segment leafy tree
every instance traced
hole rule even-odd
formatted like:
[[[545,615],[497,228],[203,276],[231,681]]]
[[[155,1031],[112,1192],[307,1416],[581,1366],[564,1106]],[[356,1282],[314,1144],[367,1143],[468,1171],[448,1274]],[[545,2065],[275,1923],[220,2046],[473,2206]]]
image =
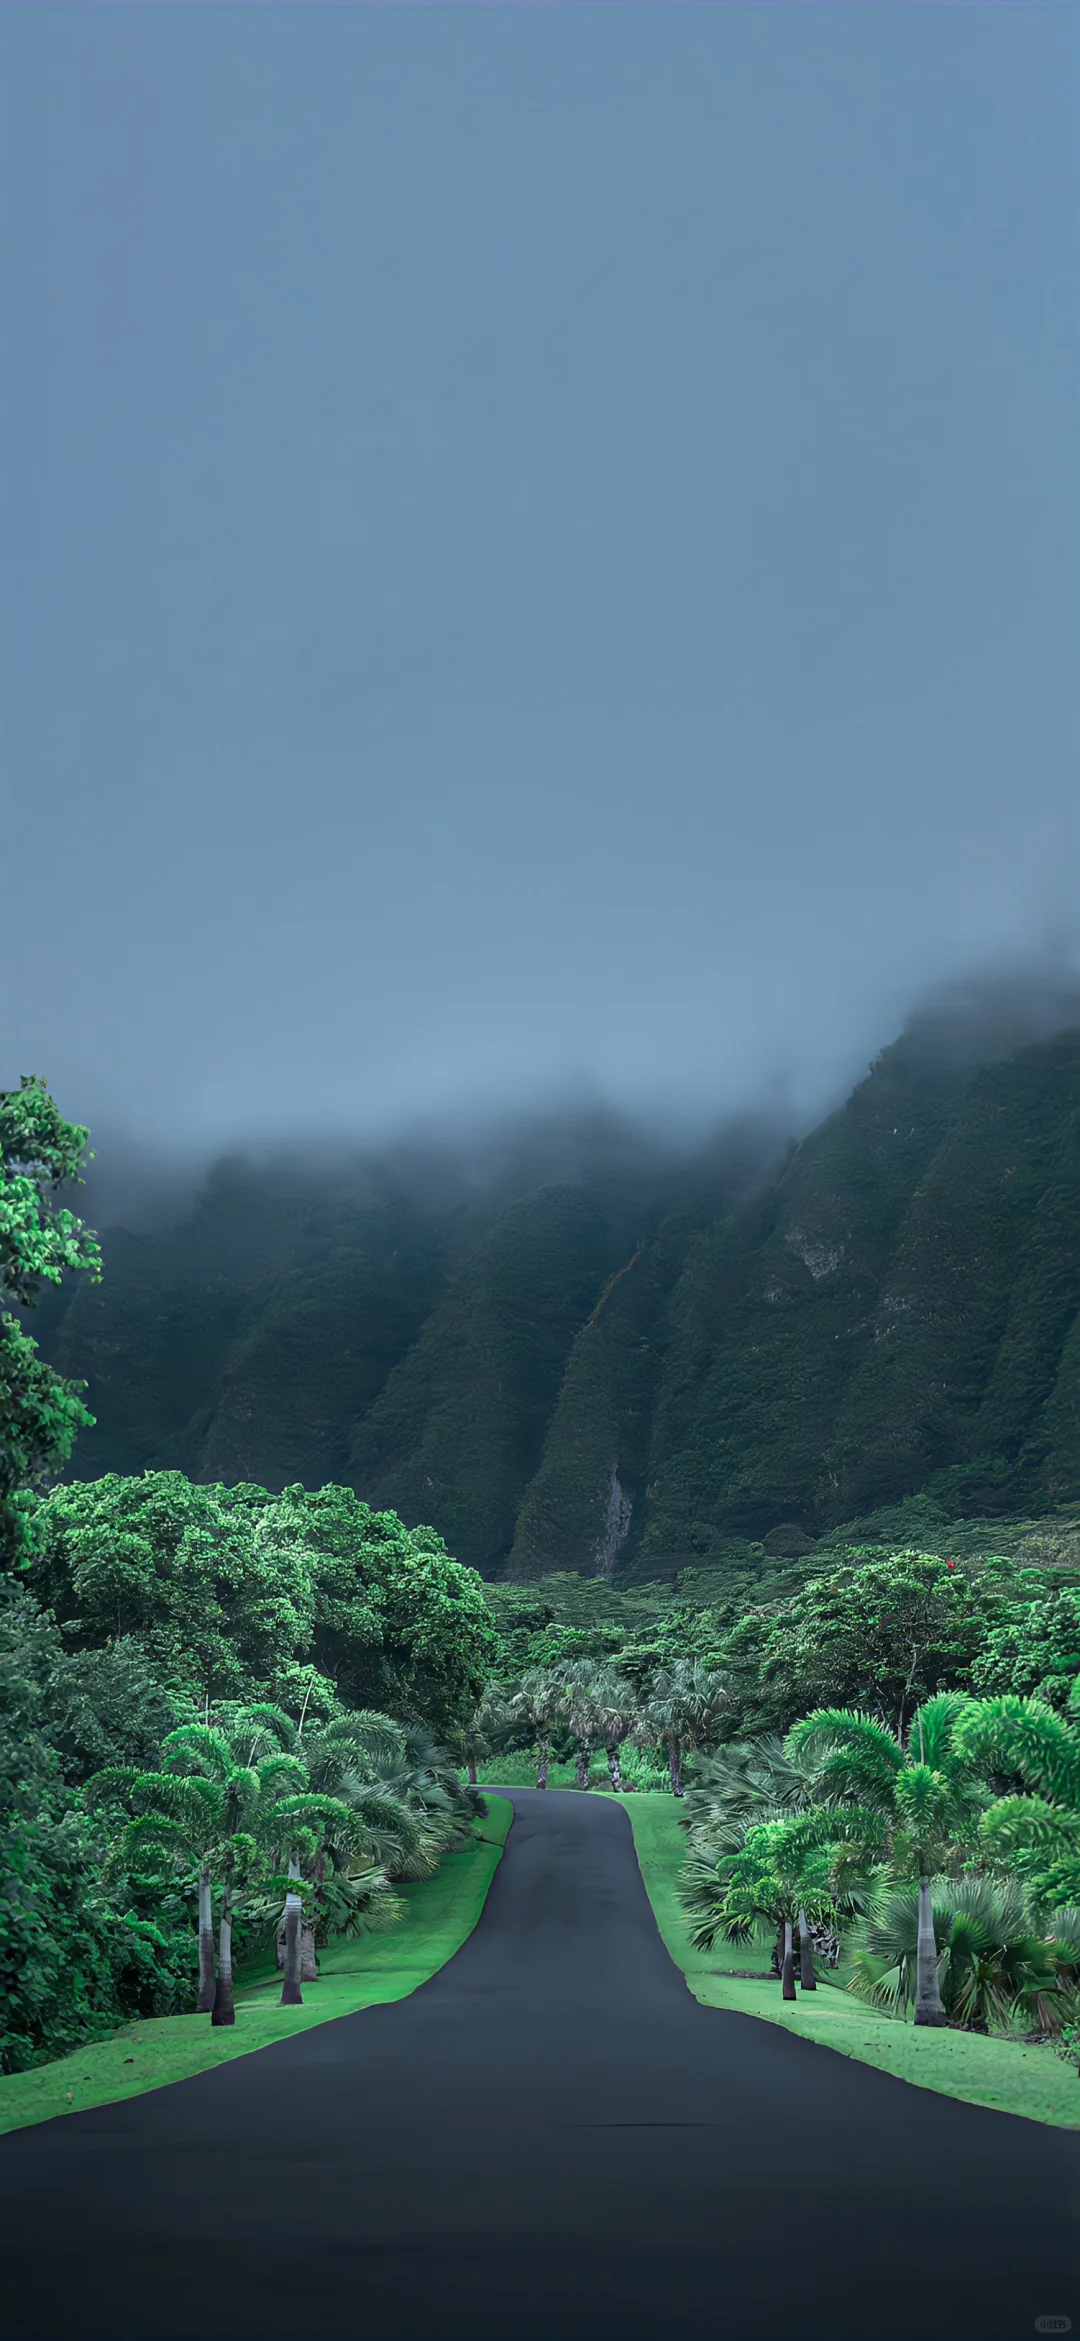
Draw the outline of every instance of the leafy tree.
[[[148,1769],[158,1763],[164,1738],[182,1721],[195,1719],[182,1695],[170,1693],[133,1636],[98,1648],[58,1653],[48,1684],[48,1734],[59,1757],[65,1780],[79,1786],[93,1773],[111,1764],[134,1763]]]
[[[979,1818],[980,1857],[992,1868],[1021,1878],[1037,1908],[1080,1902],[1080,1678],[1070,1691],[1067,1714],[1062,1716],[1042,1700],[1005,1695],[973,1702],[962,1718],[956,1735],[966,1760],[1001,1792]]]
[[[268,1515],[253,1517],[221,1504],[218,1489],[194,1486],[182,1473],[169,1471],[127,1480],[116,1475],[56,1488],[42,1507],[32,1583],[61,1621],[89,1645],[135,1637],[168,1681],[187,1689],[206,1712],[218,1700],[273,1681],[276,1670],[310,1646],[316,1601],[309,1558],[297,1543],[289,1544],[265,1525]]]
[[[305,1555],[314,1589],[313,1656],[351,1706],[385,1708],[445,1731],[472,1710],[494,1668],[498,1645],[478,1573],[453,1562],[437,1532],[423,1526],[410,1531],[394,1512],[375,1512],[346,1487],[326,1486],[315,1494],[294,1485],[269,1502],[262,1490],[221,1491],[223,1502],[236,1512],[255,1509],[268,1546]]]
[[[694,1659],[709,1673],[724,1667],[725,1639],[716,1607],[703,1609],[679,1602],[665,1606],[646,1630],[639,1630],[618,1646],[615,1657],[618,1673],[629,1681],[639,1697],[643,1697],[653,1675],[682,1661]]]
[[[170,2012],[186,1988],[191,1944],[178,1898],[159,1895],[147,1912],[122,1872],[105,1884],[105,1845],[63,1780],[60,1764],[47,1736],[52,1684],[64,1657],[57,1629],[22,1583],[0,1585],[0,2071],[20,2070],[112,2030],[125,2016]]]
[[[388,1717],[367,1711],[339,1711],[304,1725],[273,1704],[255,1703],[228,1716],[228,1726],[233,1743],[250,1758],[278,1747],[304,1761],[311,1791],[327,1800],[321,1827],[304,1863],[298,1852],[289,1889],[294,1905],[306,1881],[311,1889],[309,1914],[301,1914],[301,1982],[318,1980],[317,1948],[333,1931],[354,1933],[375,1917],[383,1924],[397,1915],[397,1906],[387,1899],[391,1873],[403,1877],[426,1849],[423,1825],[413,1805],[379,1776],[380,1761],[399,1772],[408,1762],[407,1733]],[[289,1911],[287,1907],[277,1934],[282,1964],[288,1966]]]
[[[374,1750],[368,1762],[371,1786],[409,1809],[416,1818],[420,1832],[420,1844],[397,1864],[390,1865],[390,1877],[411,1880],[431,1875],[444,1853],[466,1843],[475,1817],[485,1809],[483,1797],[475,1788],[462,1786],[453,1756],[446,1748],[433,1740],[423,1723],[405,1723],[401,1733],[401,1752]]]
[[[779,1818],[805,1805],[810,1800],[807,1770],[790,1759],[778,1735],[762,1735],[759,1739],[725,1745],[712,1754],[695,1760],[692,1780],[686,1792],[686,1813],[679,1818],[699,1850],[706,1841],[718,1852],[735,1850],[742,1841],[746,1827],[760,1821]]]
[[[18,1091],[0,1093],[0,1566],[23,1566],[34,1542],[34,1486],[67,1462],[78,1430],[94,1423],[79,1394],[87,1385],[64,1380],[39,1358],[36,1345],[10,1310],[34,1308],[43,1284],[60,1284],[65,1271],[83,1272],[100,1282],[101,1258],[95,1234],[57,1200],[61,1188],[80,1178],[89,1131],[63,1120],[40,1077],[24,1075]]]
[[[478,1576],[452,1562],[434,1531],[407,1530],[395,1514],[374,1514],[347,1489],[328,1487],[314,1495],[294,1487],[277,1500],[260,1488],[196,1487],[180,1472],[148,1472],[138,1479],[105,1478],[56,1489],[41,1508],[34,1586],[71,1630],[93,1644],[133,1635],[167,1679],[197,1697],[205,1715],[223,1699],[295,1689],[311,1659],[351,1705],[388,1708],[443,1729],[469,1712],[488,1678],[497,1647]]]
[[[687,1857],[691,1875],[697,1878],[700,1890],[695,1907],[705,1910],[714,1898],[706,1882],[720,1877],[723,1858],[741,1854],[751,1829],[790,1818],[809,1804],[807,1772],[789,1759],[780,1738],[765,1734],[759,1741],[732,1743],[697,1761],[681,1822],[688,1832]],[[802,1988],[815,1989],[814,1945],[832,1961],[840,1947],[833,1928],[832,1913],[809,1920],[805,1903],[800,1901],[797,1913]],[[782,1934],[774,1951],[774,1966],[779,1974],[787,1947]]]
[[[1080,1676],[1080,1589],[1063,1583],[1034,1598],[1010,1606],[1007,1616],[991,1627],[971,1666],[972,1689],[988,1697],[996,1694],[1035,1695],[1057,1709],[1066,1704],[1073,1684]]]
[[[784,1730],[796,1719],[823,1705],[875,1712],[888,1729],[902,1736],[914,1711],[937,1691],[963,1687],[991,1625],[1003,1609],[1003,1595],[992,1579],[976,1577],[946,1560],[902,1552],[881,1560],[863,1561],[811,1580],[800,1592],[774,1610],[749,1614],[727,1639],[726,1662],[732,1675],[731,1713],[739,1736],[756,1729]]]
[[[724,1676],[705,1669],[696,1659],[676,1660],[670,1667],[658,1669],[651,1679],[638,1726],[638,1736],[644,1741],[661,1740],[666,1750],[672,1791],[678,1799],[683,1795],[681,1768],[683,1754],[700,1746],[714,1727],[722,1711],[728,1691]]]
[[[1028,1789],[1073,1810],[1080,1810],[1080,1678],[1070,1690],[1067,1715],[1059,1715],[1042,1700],[1005,1695],[966,1702],[958,1708],[955,1736],[957,1746],[965,1761],[989,1777],[1013,1775]]]

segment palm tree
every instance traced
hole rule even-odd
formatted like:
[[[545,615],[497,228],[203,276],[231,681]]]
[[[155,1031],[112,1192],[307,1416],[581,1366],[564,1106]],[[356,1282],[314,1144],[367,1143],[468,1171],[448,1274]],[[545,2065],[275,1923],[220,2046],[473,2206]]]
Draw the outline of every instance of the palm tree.
[[[720,1937],[737,1943],[764,1931],[775,1936],[774,1967],[781,1979],[783,1999],[795,1999],[794,1930],[797,1919],[801,1941],[800,1969],[804,1988],[812,1988],[813,1953],[806,1910],[828,1915],[832,1907],[823,1849],[804,1839],[796,1820],[777,1819],[732,1826],[742,1842],[714,1858],[702,1850],[688,1850],[682,1898],[695,1919],[690,1936],[696,1948],[711,1949]]]
[[[622,1792],[621,1749],[638,1722],[639,1705],[633,1686],[613,1669],[599,1669],[593,1685],[593,1735],[606,1754],[612,1791]]]
[[[190,1725],[169,1736],[163,1752],[165,1770],[208,1776],[219,1786],[228,1820],[245,1825],[232,1834],[245,1838],[262,1861],[286,1851],[288,1882],[285,1899],[286,1950],[281,2004],[302,2003],[300,1962],[302,1909],[300,1853],[311,1850],[333,1818],[326,1799],[312,1794],[308,1769],[298,1748],[258,1753],[268,1740],[262,1724],[252,1714],[233,1711],[227,1728]],[[232,1973],[233,1863],[226,1861],[223,1885],[217,1984],[211,2022],[228,2024],[235,2021]]]
[[[466,1767],[470,1786],[476,1787],[478,1765],[487,1760],[508,1719],[508,1704],[501,1685],[490,1683],[466,1720],[449,1735],[452,1751]]]
[[[363,1797],[379,1794],[390,1800],[414,1833],[413,1848],[388,1865],[391,1878],[418,1879],[432,1875],[444,1853],[466,1842],[476,1816],[485,1810],[482,1792],[461,1782],[458,1766],[448,1748],[433,1740],[424,1724],[412,1722],[399,1726],[400,1751],[371,1757]]]
[[[566,1718],[577,1744],[575,1754],[576,1785],[581,1790],[588,1790],[591,1748],[594,1737],[598,1736],[600,1717],[598,1698],[601,1672],[592,1660],[578,1660],[563,1662],[556,1671],[564,1690]]]
[[[939,2026],[947,2022],[939,1985],[939,1963],[931,1895],[931,1874],[956,1843],[973,1840],[984,1795],[958,1735],[958,1725],[971,1703],[962,1693],[939,1693],[927,1700],[915,1714],[906,1746],[879,1719],[847,1709],[821,1709],[794,1725],[785,1744],[790,1759],[809,1766],[814,1799],[826,1807],[847,1808],[846,1824],[838,1834],[857,1835],[865,1814],[870,1844],[882,1827],[894,1865],[915,1867],[918,1881],[915,2024]]]
[[[508,1703],[512,1717],[529,1725],[537,1750],[537,1789],[547,1789],[552,1736],[565,1724],[567,1713],[567,1696],[563,1681],[553,1668],[535,1668],[524,1675]]]
[[[680,1824],[688,1830],[688,1854],[708,1872],[724,1854],[737,1853],[744,1845],[748,1829],[755,1824],[787,1818],[806,1807],[808,1800],[807,1771],[790,1761],[778,1735],[763,1734],[758,1740],[729,1744],[698,1764]],[[797,1931],[800,1985],[803,1990],[816,1990],[815,1936],[804,1906],[799,1906]],[[782,1973],[787,1940],[779,1934],[773,1962],[777,1972]],[[837,1944],[831,1926],[818,1921],[818,1941]]]
[[[809,1800],[808,1771],[790,1760],[779,1735],[764,1734],[756,1740],[729,1743],[696,1763],[693,1779],[685,1794],[686,1811],[679,1817],[695,1850],[734,1851],[742,1844],[746,1826],[754,1821],[777,1818],[806,1806]]]
[[[133,1812],[120,1837],[125,1857],[136,1860],[151,1850],[199,1873],[200,2011],[205,2012],[213,1969],[212,1935],[206,1955],[214,1887],[221,1895],[217,1970],[210,2010],[213,2025],[234,2024],[232,1934],[237,1894],[256,1880],[276,1850],[290,1848],[290,1890],[295,1898],[294,1848],[307,1849],[334,1818],[349,1820],[344,1806],[336,1817],[329,1799],[311,1794],[306,1767],[299,1757],[279,1750],[248,1763],[237,1760],[237,1747],[227,1733],[213,1726],[184,1724],[164,1739],[160,1772],[144,1772],[135,1767],[113,1767],[93,1777],[84,1792],[92,1803],[107,1798],[125,1803]],[[295,1960],[287,1968],[283,1999],[294,2002],[300,1989]]]
[[[1080,1959],[1080,1911],[1054,1911],[1046,1928],[1041,1926],[1021,1885],[1015,1880],[1000,1881],[977,1875],[931,1882],[936,1939],[940,1944],[939,1973],[946,2014],[969,2029],[999,2028],[1016,2007],[1051,2029],[1050,1998],[1058,1992],[1060,1976]],[[858,1996],[898,2013],[911,2002],[917,1987],[918,1906],[912,1887],[887,1883],[875,1893],[866,1916],[856,1925],[848,1948],[852,1966],[851,1987]]]
[[[723,1675],[705,1669],[696,1658],[675,1660],[670,1666],[658,1669],[652,1677],[636,1733],[644,1742],[662,1740],[667,1752],[671,1788],[677,1799],[683,1796],[681,1769],[684,1754],[699,1747],[707,1736],[722,1709],[727,1690]]]
[[[213,1897],[221,1866],[221,1802],[210,1784],[197,1780],[188,1782],[140,1770],[138,1766],[113,1766],[91,1776],[83,1785],[82,1798],[91,1807],[97,1805],[144,1806],[138,1824],[129,1819],[120,1836],[121,1851],[134,1863],[163,1854],[180,1870],[196,1872],[198,1900],[198,1944],[199,1978],[196,2013],[210,2013],[214,2006],[217,1980],[213,1923]]]
[[[987,1776],[1014,1775],[1030,1790],[1052,1801],[1060,1810],[1080,1812],[1080,1676],[1070,1695],[1065,1718],[1039,1698],[1010,1695],[968,1700],[956,1725],[956,1745],[964,1760]]]
[[[454,1801],[462,1792],[451,1760],[416,1730],[372,1710],[349,1710],[303,1727],[272,1703],[263,1702],[235,1711],[231,1727],[238,1737],[249,1735],[249,1750],[277,1745],[304,1757],[312,1789],[326,1800],[326,1826],[305,1865],[314,1890],[310,1916],[300,1919],[301,1983],[318,1980],[317,1944],[329,1934],[331,1909],[350,1912],[352,1926],[362,1925],[364,1909],[384,1923],[393,1905],[385,1899],[391,1879],[430,1876],[458,1822]],[[278,1961],[289,1970],[289,1887],[278,1927]],[[304,1876],[303,1864],[295,1863],[291,1891]]]

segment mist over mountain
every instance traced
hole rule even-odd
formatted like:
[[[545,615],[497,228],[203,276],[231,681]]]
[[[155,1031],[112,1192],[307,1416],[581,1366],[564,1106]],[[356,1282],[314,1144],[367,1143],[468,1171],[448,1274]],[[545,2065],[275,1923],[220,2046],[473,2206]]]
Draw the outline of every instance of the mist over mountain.
[[[497,1119],[566,1093],[699,1137],[711,1121],[760,1110],[800,1135],[844,1096],[923,986],[987,961],[1077,942],[1075,361],[1074,12],[1051,9],[3,9],[2,207],[27,227],[4,278],[6,387],[20,459],[8,485],[0,588],[6,719],[0,1086],[38,1070],[118,1171],[121,1133],[167,1156],[99,1218],[133,1221],[182,1160],[197,1179],[215,1152],[393,1146],[403,1126]]]
[[[81,1201],[104,1235],[105,1283],[48,1298],[35,1317],[50,1358],[88,1384],[98,1426],[75,1445],[78,1473],[173,1462],[198,1478],[347,1479],[490,1571],[656,1567],[789,1521],[805,1532],[942,1471],[995,1472],[1010,1500],[1071,1486],[1073,979],[1077,940],[1075,337],[1063,331],[1078,280],[1072,12],[1052,9],[28,9],[2,10],[5,213],[28,223],[4,281],[14,445],[1,574],[6,776],[0,1085],[37,1071],[100,1150]],[[895,1041],[918,991],[945,987]]]
[[[176,1467],[203,1481],[353,1485],[366,1499],[437,1527],[456,1554],[490,1574],[661,1572],[788,1524],[809,1535],[940,1480],[961,1508],[1062,1503],[1080,1495],[1080,993],[1067,972],[980,980],[924,1001],[841,1107],[800,1138],[760,1113],[680,1143],[597,1107],[364,1152],[342,1147],[215,1162],[190,1209],[152,1226],[104,1229],[105,1281],[47,1301],[33,1327],[63,1373],[86,1380],[97,1425],[77,1443],[75,1474]]]

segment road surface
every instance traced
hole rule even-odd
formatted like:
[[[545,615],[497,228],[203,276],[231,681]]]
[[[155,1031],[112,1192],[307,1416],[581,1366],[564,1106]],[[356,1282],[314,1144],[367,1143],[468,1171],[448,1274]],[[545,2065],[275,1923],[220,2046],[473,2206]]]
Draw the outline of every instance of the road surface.
[[[664,1950],[641,1882],[626,1814],[608,1797],[514,1791],[515,1821],[480,1924],[455,1959],[408,2000],[341,2019],[185,2083],[0,2138],[0,2333],[9,2341],[60,2335],[72,2341],[610,2341],[999,2341],[1026,2341],[1042,2319],[1070,2317],[1080,2333],[1080,2137],[926,2093],[748,2017],[701,2008]]]

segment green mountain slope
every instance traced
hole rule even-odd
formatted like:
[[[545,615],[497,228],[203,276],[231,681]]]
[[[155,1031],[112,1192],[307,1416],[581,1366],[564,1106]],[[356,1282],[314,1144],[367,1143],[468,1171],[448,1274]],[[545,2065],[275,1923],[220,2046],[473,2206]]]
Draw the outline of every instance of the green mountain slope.
[[[717,1227],[693,1252],[673,1296],[666,1370],[653,1430],[645,1551],[709,1550],[710,1532],[760,1536],[783,1516],[817,1530],[914,1491],[939,1472],[993,1458],[1007,1467],[1018,1501],[1075,1494],[1077,1456],[1068,1396],[1073,1369],[1070,1336],[1080,1298],[1080,1218],[1070,1209],[1080,1171],[1080,1035],[1040,1044],[986,1069],[959,1072],[947,1056],[929,1059],[912,1040],[895,1044],[845,1106],[802,1145],[782,1176],[751,1207]]]
[[[221,1165],[185,1223],[144,1236],[105,1231],[106,1280],[43,1321],[46,1352],[65,1372],[87,1378],[98,1427],[80,1440],[73,1468],[85,1475],[171,1463],[204,1480],[352,1484],[366,1499],[436,1525],[458,1557],[495,1574],[532,1578],[560,1568],[633,1579],[702,1560],[789,1522],[810,1536],[932,1484],[958,1512],[1040,1511],[1080,1498],[1080,1031],[1064,1031],[996,1058],[978,1031],[917,1025],[885,1052],[845,1104],[767,1175],[768,1134],[750,1129],[680,1160],[611,1125],[523,1143],[483,1171],[365,1162],[321,1176]]]
[[[581,1185],[548,1186],[517,1204],[483,1237],[432,1312],[422,1332],[354,1433],[349,1462],[349,1481],[370,1491],[367,1499],[419,1517],[445,1518],[450,1547],[493,1574],[504,1562],[513,1542],[518,1507],[541,1457],[545,1430],[564,1376],[571,1345],[621,1247],[618,1212],[608,1199]]]

